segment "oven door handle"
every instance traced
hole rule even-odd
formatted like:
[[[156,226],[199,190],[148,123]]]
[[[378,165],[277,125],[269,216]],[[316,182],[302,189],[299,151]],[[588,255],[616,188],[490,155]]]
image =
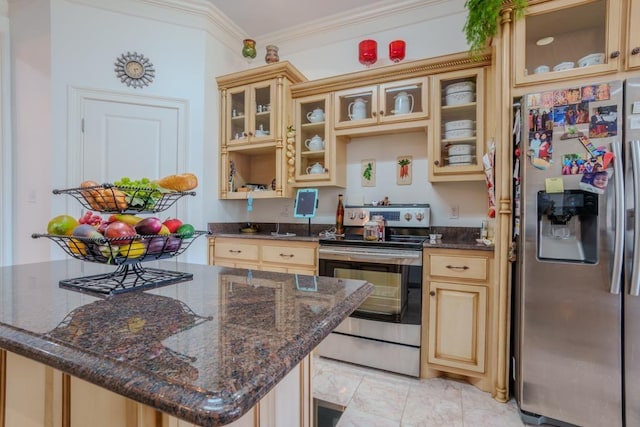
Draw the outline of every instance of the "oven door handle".
[[[408,251],[401,253],[379,252],[375,252],[351,250],[347,251],[343,250],[322,249],[319,249],[319,254],[327,254],[348,256],[349,258],[358,257],[363,260],[372,259],[392,259],[421,258],[423,254],[419,251]]]

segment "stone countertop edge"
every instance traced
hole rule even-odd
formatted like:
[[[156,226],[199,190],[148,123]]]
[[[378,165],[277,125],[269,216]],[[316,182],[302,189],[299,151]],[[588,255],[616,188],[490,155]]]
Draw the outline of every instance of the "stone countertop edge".
[[[99,353],[73,348],[46,335],[41,335],[5,324],[0,324],[0,348],[28,358],[89,382],[183,420],[204,427],[222,426],[233,422],[249,411],[334,329],[373,292],[372,283],[365,283],[335,305],[326,316],[316,327],[288,342],[278,353],[278,363],[269,363],[245,393],[233,393],[226,390],[209,391],[187,382],[173,381],[157,376],[150,372],[124,362],[118,362]]]
[[[209,235],[210,238],[220,237],[249,239],[272,240],[310,241],[313,242],[319,242],[320,238],[317,236],[283,236],[285,235],[274,236],[270,234],[258,233],[218,233],[214,232]],[[423,245],[423,249],[433,249],[431,248],[448,249],[477,250],[486,251],[493,251],[495,247],[477,243],[473,241],[463,240],[457,240],[439,241],[436,243],[430,243],[428,239]]]

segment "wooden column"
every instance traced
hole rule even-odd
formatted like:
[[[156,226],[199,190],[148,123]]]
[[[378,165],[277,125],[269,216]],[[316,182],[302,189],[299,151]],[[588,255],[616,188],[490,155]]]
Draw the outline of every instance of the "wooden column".
[[[510,90],[511,76],[510,51],[510,27],[514,11],[509,7],[505,7],[501,13],[500,27],[498,36],[494,39],[496,78],[495,87],[496,91],[495,104],[497,132],[496,151],[494,172],[496,199],[497,203],[496,210],[495,249],[496,257],[496,275],[498,282],[499,302],[498,311],[497,372],[494,398],[501,402],[507,402],[509,395],[508,388],[510,311],[511,284],[509,254],[511,246],[512,212],[512,167],[511,110],[512,102]]]

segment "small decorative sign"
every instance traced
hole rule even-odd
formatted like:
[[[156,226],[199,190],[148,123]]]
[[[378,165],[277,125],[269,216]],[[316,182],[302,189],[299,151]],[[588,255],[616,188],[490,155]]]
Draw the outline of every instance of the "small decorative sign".
[[[412,182],[412,156],[399,156],[397,159],[397,185],[410,185]]]
[[[361,183],[363,187],[375,187],[376,168],[376,164],[375,160],[371,159],[361,160]]]

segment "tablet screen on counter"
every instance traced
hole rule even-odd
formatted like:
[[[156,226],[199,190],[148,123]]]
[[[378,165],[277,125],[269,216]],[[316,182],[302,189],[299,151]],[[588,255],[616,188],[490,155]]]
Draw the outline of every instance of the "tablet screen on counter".
[[[296,194],[294,212],[294,217],[303,218],[310,218],[315,216],[318,203],[318,189],[298,189]]]

